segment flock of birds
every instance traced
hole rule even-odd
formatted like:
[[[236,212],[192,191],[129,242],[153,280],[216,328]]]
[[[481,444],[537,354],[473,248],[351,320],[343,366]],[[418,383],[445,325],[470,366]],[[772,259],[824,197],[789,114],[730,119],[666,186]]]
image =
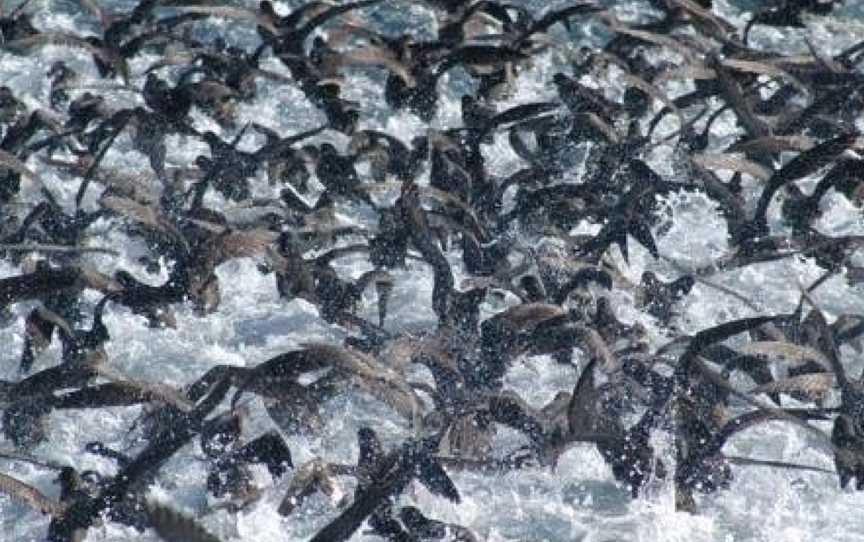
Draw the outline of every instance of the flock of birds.
[[[106,13],[92,0],[79,2],[101,25],[101,35],[84,36],[34,27],[25,2],[0,17],[0,56],[35,55],[46,45],[60,45],[91,58],[107,92],[91,93],[94,83],[62,60],[50,66],[47,102],[35,104],[0,86],[0,254],[20,272],[0,280],[0,310],[10,326],[15,304],[28,303],[18,381],[0,381],[4,459],[58,470],[59,499],[0,472],[0,491],[50,516],[48,541],[81,541],[95,524],[113,522],[155,531],[168,542],[217,540],[195,521],[147,497],[163,465],[183,447],[196,441],[208,464],[206,490],[238,512],[259,499],[249,466],[260,464],[287,490],[278,512],[286,517],[316,492],[332,493],[339,477],[356,481],[354,495],[312,541],[346,541],[363,525],[385,540],[479,540],[469,528],[435,519],[396,500],[414,482],[455,503],[461,495],[447,471],[465,468],[494,474],[538,466],[552,468],[574,446],[596,446],[615,478],[637,498],[652,477],[673,483],[679,510],[696,511],[694,494],[724,491],[736,465],[813,470],[836,476],[840,487],[864,488],[864,386],[846,370],[864,332],[864,314],[826,315],[816,300],[820,285],[837,273],[853,284],[864,280],[864,269],[853,262],[864,236],[826,236],[813,226],[831,189],[857,204],[864,195],[864,139],[855,124],[864,106],[863,42],[830,57],[814,49],[797,56],[753,47],[748,36],[756,26],[797,27],[836,8],[835,0],[780,0],[753,12],[743,29],[715,14],[711,0],[648,0],[642,21],[625,22],[608,6],[582,0],[540,13],[500,0],[424,0],[438,20],[433,38],[409,28],[399,35],[376,31],[363,13],[406,4],[403,0],[310,1],[283,15],[267,0],[252,8],[173,0],[142,0],[128,13]],[[112,331],[102,322],[105,311],[132,311],[158,330],[176,325],[174,310],[187,305],[202,319],[220,309],[218,265],[251,256],[287,303],[298,298],[316,306],[320,319],[347,332],[344,344],[312,342],[253,366],[217,365],[184,389],[130,378],[111,367],[106,350]],[[710,280],[710,274],[793,257],[812,258],[825,272],[818,282],[803,286],[795,311],[728,321],[689,336],[676,332],[676,307],[698,283],[750,301]],[[705,268],[688,270],[667,283],[649,271],[635,284],[622,273],[631,240],[662,260],[656,239],[664,227],[661,199],[677,193],[699,193],[715,202],[727,226],[730,252]],[[359,429],[357,464],[336,464],[320,458],[295,466],[284,436],[322,431],[321,404],[350,387],[381,401],[411,428],[403,443],[387,452],[372,427]],[[130,455],[94,440],[81,451],[113,460],[116,473],[85,471],[37,458],[30,450],[51,438],[44,421],[57,410],[138,406],[146,445]],[[768,421],[788,423],[815,436],[833,457],[836,471],[724,454],[729,437]],[[238,106],[254,102],[260,85],[294,85],[327,121],[290,135],[238,117]],[[409,142],[365,126],[363,104],[345,98],[344,75],[354,69],[378,74],[388,108],[417,116],[429,129]],[[410,264],[431,272],[435,326],[410,333],[387,319],[395,271]],[[549,356],[578,375],[575,385],[537,409],[502,383],[510,367],[533,356]],[[168,273],[165,283],[153,285],[123,269],[108,274],[90,265],[92,253],[117,254],[93,233],[94,224],[108,222],[148,248],[138,263],[151,274]],[[558,99],[501,107],[537,56],[557,49],[569,52],[569,69],[548,81]],[[643,324],[621,322],[608,294],[629,291],[641,311],[669,333],[669,343],[651,351]],[[248,51],[219,35],[202,42],[191,30],[210,17],[256,28],[258,45]],[[450,76],[471,82],[461,100],[461,126],[436,126],[441,90]],[[504,136],[523,167],[499,177],[488,169],[483,148]],[[278,428],[251,440],[242,437],[246,403],[259,397]],[[107,166],[122,133],[149,162],[149,171],[129,172]],[[602,47],[581,46],[562,37],[575,25],[599,24],[609,36]],[[168,145],[197,139],[210,150],[189,164],[171,163]],[[719,148],[710,129],[724,115],[739,127],[733,144]],[[76,188],[69,202],[27,163],[37,162]],[[676,178],[656,172],[645,157],[657,147],[668,147]],[[493,437],[503,426],[523,435],[524,447],[496,450]],[[339,259],[362,257],[371,269],[354,280],[340,273]],[[372,226],[339,223],[336,210],[374,217]],[[139,105],[119,109],[106,93],[140,94]],[[129,65],[144,51],[161,59],[139,74]],[[53,341],[60,341],[60,362],[41,368]],[[198,127],[191,113],[208,117],[225,136]],[[657,453],[655,435],[668,435],[672,457]],[[377,320],[359,314],[375,290]],[[480,307],[491,298],[510,304],[491,315]],[[248,219],[235,221],[217,208],[242,208]],[[584,223],[600,228],[593,236],[573,233]],[[749,390],[732,383],[733,374],[755,383]],[[798,183],[805,178],[819,179],[809,194]],[[613,97],[610,80],[625,88]],[[100,294],[94,307],[84,295]]]

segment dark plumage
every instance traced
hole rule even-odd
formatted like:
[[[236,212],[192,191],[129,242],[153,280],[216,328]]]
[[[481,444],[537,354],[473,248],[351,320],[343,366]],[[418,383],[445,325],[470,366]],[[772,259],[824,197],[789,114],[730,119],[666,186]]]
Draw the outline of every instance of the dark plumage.
[[[857,298],[833,291],[831,311],[816,307],[818,287],[855,288],[863,279],[856,222],[841,214],[864,201],[862,143],[855,124],[864,108],[863,44],[841,44],[843,20],[828,20],[834,41],[809,42],[805,22],[832,13],[833,0],[785,0],[756,10],[740,30],[709,0],[650,0],[636,22],[624,22],[603,3],[577,0],[551,9],[494,0],[432,0],[409,6],[384,0],[310,1],[285,12],[268,0],[251,7],[142,0],[123,13],[107,13],[91,0],[80,0],[95,24],[86,34],[36,29],[26,1],[0,16],[0,51],[39,56],[44,45],[54,45],[49,70],[3,81],[0,98],[0,324],[20,331],[20,374],[0,382],[3,437],[18,448],[56,446],[57,411],[85,409],[98,420],[105,408],[130,436],[121,443],[96,428],[81,451],[110,466],[102,473],[43,462],[25,450],[0,452],[0,457],[58,469],[59,500],[49,499],[14,475],[0,474],[0,490],[50,516],[48,541],[77,542],[102,521],[119,523],[173,541],[216,541],[200,522],[146,498],[168,460],[202,474],[200,481],[183,476],[183,495],[229,517],[249,505],[269,507],[271,492],[287,485],[277,511],[287,517],[320,492],[334,501],[330,519],[311,540],[348,540],[366,523],[370,535],[393,541],[476,540],[474,532],[416,504],[412,482],[455,504],[477,495],[486,475],[508,471],[513,478],[557,468],[575,446],[595,446],[613,478],[637,499],[653,479],[674,487],[677,509],[695,511],[695,494],[725,491],[740,467],[755,466],[835,474],[841,487],[864,488],[864,392],[857,378],[864,316],[847,309]],[[769,421],[781,421],[823,444],[837,471],[727,454],[729,438]],[[771,305],[793,289],[802,258],[826,270],[791,311]],[[326,457],[358,419],[356,464],[332,463]],[[725,297],[695,318],[687,299],[696,283]],[[248,26],[254,43],[239,43],[211,18]],[[681,240],[721,254],[694,267],[686,250]],[[701,238],[714,219],[725,223],[728,247]],[[238,350],[240,358],[222,365],[204,345],[214,332],[216,350]],[[747,40],[752,27],[781,28],[782,40]],[[101,83],[89,82],[75,51],[93,61]],[[457,488],[450,469],[475,469],[471,484]],[[791,277],[758,283],[769,261]],[[165,339],[184,341],[186,356],[165,355]],[[124,323],[132,312],[151,324],[146,333]],[[334,403],[364,410],[333,421]],[[778,45],[791,40],[803,45],[794,56]],[[256,361],[261,346],[288,345]],[[131,150],[147,158],[144,167],[132,167]],[[729,271],[734,288],[711,277]],[[511,378],[517,365],[535,376]],[[353,500],[339,488],[351,477]],[[651,257],[635,258],[633,240]],[[365,410],[370,401],[391,411]],[[192,383],[174,389],[180,375]]]

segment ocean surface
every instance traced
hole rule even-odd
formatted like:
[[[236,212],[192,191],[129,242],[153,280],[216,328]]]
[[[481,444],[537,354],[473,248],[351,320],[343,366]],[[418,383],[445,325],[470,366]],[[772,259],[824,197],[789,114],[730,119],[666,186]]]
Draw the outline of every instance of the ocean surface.
[[[565,454],[555,470],[536,468],[499,475],[462,472],[451,473],[464,499],[459,506],[434,496],[417,483],[402,497],[432,517],[470,527],[482,540],[535,542],[610,541],[864,541],[864,493],[839,489],[836,476],[758,467],[736,467],[730,489],[698,498],[698,513],[676,513],[671,484],[656,480],[636,500],[617,482],[593,445],[581,445]],[[177,329],[155,330],[124,308],[109,307],[105,320],[112,338],[107,347],[110,367],[134,378],[179,386],[189,383],[216,364],[252,366],[309,341],[341,342],[344,331],[323,321],[310,303],[279,300],[273,276],[260,274],[253,259],[239,259],[218,268],[223,300],[218,312],[201,318],[188,307],[177,308]],[[264,469],[254,468],[256,481],[264,490],[263,499],[237,514],[211,509],[216,502],[204,492],[206,465],[197,443],[187,446],[165,465],[150,495],[196,517],[224,541],[289,542],[306,540],[338,513],[340,496],[314,496],[287,519],[275,511],[293,474],[274,481]],[[822,270],[810,260],[792,258],[712,275],[709,279],[743,294],[763,309],[757,312],[735,298],[698,283],[679,308],[675,334],[690,333],[735,318],[793,310],[799,298],[799,285],[813,282]],[[372,397],[348,391],[322,406],[327,428],[319,435],[287,438],[296,464],[319,456],[329,461],[354,462],[357,454],[356,429],[367,424],[375,429],[388,447],[397,445],[410,433],[404,421]],[[111,474],[114,464],[83,452],[83,444],[97,437],[108,445],[133,454],[141,445],[140,432],[130,429],[142,410],[138,407],[58,412],[50,416],[47,441],[32,451],[39,457]],[[727,252],[726,228],[713,203],[703,195],[681,194],[665,201],[663,233],[657,236],[659,251],[684,268],[700,267]],[[752,40],[763,48],[786,53],[807,51],[806,39],[825,57],[864,38],[864,2],[849,0],[828,17],[806,19],[806,29],[753,28]],[[54,60],[65,60],[95,89],[117,84],[99,78],[87,53],[49,45],[23,57],[0,50],[0,81],[27,98],[31,107],[47,103],[49,87],[45,74]],[[833,469],[832,454],[818,439],[788,424],[768,423],[737,435],[724,450],[730,454],[793,462]],[[550,33],[560,45],[537,56],[530,68],[521,73],[514,93],[501,107],[557,97],[549,82],[556,71],[567,71],[570,55],[580,46],[600,43],[610,35],[598,24],[575,24],[570,34],[558,25]],[[259,81],[259,97],[239,107],[240,119],[254,121],[287,134],[319,126],[325,118],[295,87]],[[345,96],[363,105],[362,127],[379,128],[407,142],[426,129],[410,112],[391,113],[380,92],[383,71],[349,70]],[[408,270],[397,270],[387,327],[392,330],[433,328],[436,320],[430,305],[432,277],[426,264],[409,261]],[[506,376],[506,386],[521,393],[532,405],[543,405],[559,391],[572,389],[579,373],[543,356],[520,360]],[[122,248],[121,256],[90,254],[84,260],[106,273],[123,268],[150,284],[160,284],[168,275],[149,276],[137,259],[146,249],[139,240],[128,240],[117,220],[101,220],[92,227],[90,244]],[[410,30],[420,36],[432,36],[434,13],[419,2],[389,0],[354,16],[384,31]],[[38,29],[97,33],[97,22],[76,1],[32,0],[26,8]],[[0,542],[43,540],[49,520],[0,494]],[[864,234],[864,214],[840,195],[832,192],[824,199],[818,228],[826,234]],[[0,379],[17,379],[24,317],[33,306],[22,302],[11,310],[15,317],[0,326]],[[864,313],[864,292],[835,275],[815,295],[831,319],[842,313]],[[441,84],[442,99],[433,127],[460,126],[459,96],[473,84],[456,69]],[[258,41],[253,25],[215,19],[195,24],[193,34],[203,40],[218,34],[249,49]],[[655,260],[639,245],[631,242],[629,266],[612,250],[626,276],[637,282],[644,270],[653,270],[666,280],[681,274],[669,261]],[[650,331],[652,350],[671,338],[653,319],[637,310],[627,291],[611,294],[617,314],[628,323],[638,321]],[[0,470],[32,483],[52,497],[59,493],[50,470],[0,459]],[[145,157],[132,150],[129,135],[122,135],[104,162],[106,167],[134,170],[149,168]],[[87,541],[158,541],[153,531],[140,533],[112,522],[90,529]],[[72,209],[78,184],[32,158],[27,164],[44,176],[62,203]],[[504,135],[483,149],[492,174],[502,174],[520,166]],[[208,149],[192,139],[170,138],[168,164],[187,164]],[[245,404],[251,415],[243,433],[251,438],[275,427],[257,398]],[[658,146],[647,158],[653,168],[670,180],[680,179],[670,146]],[[715,0],[715,11],[741,28],[748,18],[743,11],[762,2]],[[730,143],[738,132],[729,113],[714,125],[711,148]],[[623,21],[645,17],[646,2],[607,2]],[[346,205],[339,212],[343,222],[375,225],[373,213]],[[143,103],[139,94],[122,91],[94,89],[121,107]],[[355,277],[370,268],[361,257],[340,259],[339,272]],[[157,55],[144,53],[130,63],[136,86]],[[199,130],[211,129],[228,139],[234,136],[197,112],[192,114]],[[40,370],[59,360],[58,341],[36,361]],[[864,365],[859,354],[843,349],[844,361],[855,376]],[[243,210],[209,195],[207,201],[233,217],[242,217]],[[506,449],[522,444],[521,435],[503,430],[496,439]],[[538,12],[567,3],[512,0]],[[254,184],[257,196],[275,196],[261,172]],[[483,311],[491,315],[515,300],[488,300]],[[346,137],[329,131],[316,139],[345,147]],[[613,81],[596,82],[613,99],[624,90]],[[125,0],[102,4],[108,10],[129,11],[135,3]],[[0,278],[20,273],[20,268],[0,261]],[[374,297],[369,293],[360,315],[374,315]],[[768,213],[773,228],[780,229],[777,201]],[[354,482],[344,478],[341,493],[351,498]],[[253,149],[263,141],[249,135],[241,146]],[[672,116],[658,128],[665,134],[676,128]],[[298,2],[277,2],[277,10],[284,14]],[[270,57],[263,66],[276,71],[286,71]],[[91,189],[84,205],[94,206],[98,190]],[[600,226],[584,224],[576,232],[595,232]],[[360,531],[353,540],[375,540]],[[798,183],[807,192],[815,179]],[[744,389],[752,385],[743,378],[735,383]],[[17,3],[2,1],[4,11]]]

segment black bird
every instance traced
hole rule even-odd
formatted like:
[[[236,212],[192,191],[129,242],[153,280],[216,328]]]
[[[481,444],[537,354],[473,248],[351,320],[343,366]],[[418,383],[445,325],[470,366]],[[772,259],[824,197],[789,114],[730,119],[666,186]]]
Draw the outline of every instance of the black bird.
[[[432,492],[457,503],[461,500],[458,491],[438,461],[431,455],[441,436],[409,441],[382,457],[370,470],[369,481],[365,484],[361,483],[352,504],[335,519],[317,533],[311,540],[315,542],[337,542],[348,540],[360,525],[392,496],[400,494],[413,479],[417,479]],[[360,434],[361,441],[369,439]]]
[[[695,284],[695,278],[686,275],[669,283],[663,283],[651,271],[647,271],[642,274],[641,285],[643,294],[641,304],[649,314],[657,318],[662,322],[667,323],[673,315],[672,306],[688,294]]]
[[[332,193],[357,201],[361,201],[375,208],[376,206],[367,192],[361,188],[361,182],[354,166],[354,157],[341,155],[331,143],[323,143],[320,147],[320,153],[318,157],[315,172],[320,182]]]

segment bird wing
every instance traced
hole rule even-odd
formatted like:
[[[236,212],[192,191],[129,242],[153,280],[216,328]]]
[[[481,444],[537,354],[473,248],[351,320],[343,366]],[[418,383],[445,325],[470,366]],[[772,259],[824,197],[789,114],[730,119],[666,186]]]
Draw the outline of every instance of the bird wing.
[[[156,533],[166,542],[220,542],[219,538],[211,534],[193,519],[184,515],[170,507],[153,501],[148,501],[146,507],[149,518]]]
[[[799,366],[811,361],[815,361],[824,367],[830,369],[831,365],[827,357],[820,351],[808,346],[795,344],[781,341],[759,341],[746,344],[735,349],[741,354],[748,356],[764,357],[772,361],[779,361],[784,362],[792,366]]]
[[[789,394],[790,393],[802,393],[815,400],[824,397],[833,386],[834,382],[834,375],[831,373],[814,373],[795,376],[758,386],[750,391],[751,394],[766,393],[766,394],[779,393]]]
[[[44,514],[48,514],[54,516],[62,515],[66,508],[64,505],[47,497],[37,489],[14,478],[5,474],[0,473],[0,493],[6,494],[15,499],[23,502],[32,508],[37,510]]]
[[[26,166],[18,157],[3,150],[0,150],[0,166],[7,168],[22,176],[27,178],[36,184],[40,188],[44,188],[44,183],[40,177]]]
[[[231,6],[193,5],[186,5],[173,7],[178,11],[184,13],[198,13],[216,17],[236,20],[253,22],[275,35],[279,35],[279,30],[268,17],[259,12],[243,8]]]

